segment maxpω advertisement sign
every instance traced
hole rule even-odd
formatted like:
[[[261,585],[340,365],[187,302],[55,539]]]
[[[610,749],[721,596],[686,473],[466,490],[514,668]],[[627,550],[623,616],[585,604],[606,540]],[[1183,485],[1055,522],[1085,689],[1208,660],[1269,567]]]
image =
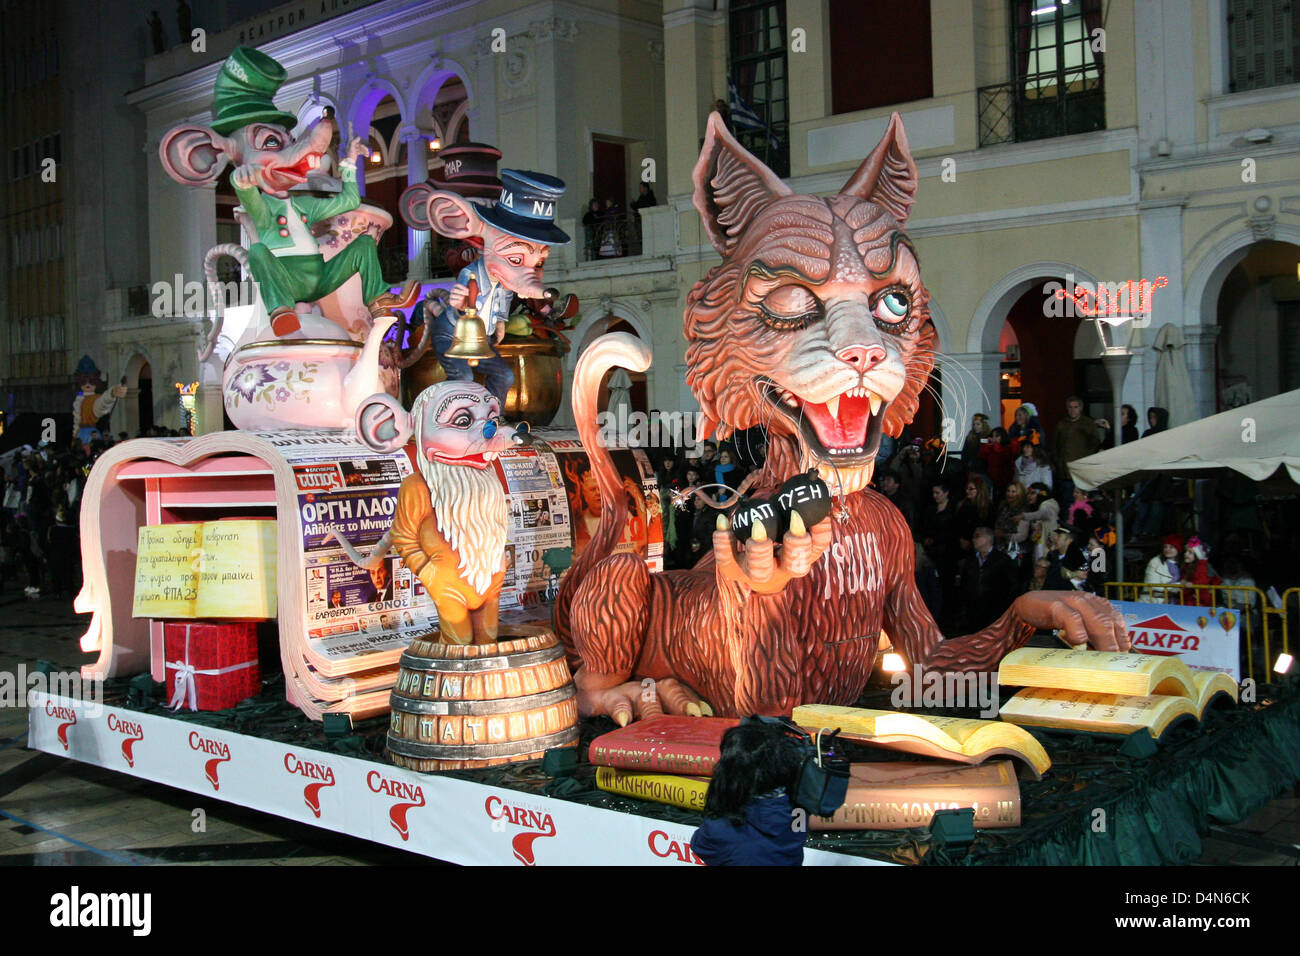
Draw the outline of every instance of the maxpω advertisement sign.
[[[1229,674],[1240,683],[1240,619],[1242,612],[1235,609],[1112,601],[1113,605],[1123,616],[1128,629],[1133,651],[1166,656],[1177,655],[1191,668],[1218,671]]]

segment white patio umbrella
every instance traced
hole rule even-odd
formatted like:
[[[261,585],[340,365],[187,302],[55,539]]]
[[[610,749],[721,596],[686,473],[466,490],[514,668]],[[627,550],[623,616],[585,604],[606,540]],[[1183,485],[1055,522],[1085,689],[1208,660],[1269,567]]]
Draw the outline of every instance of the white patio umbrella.
[[[1185,342],[1179,327],[1168,322],[1160,330],[1152,347],[1158,352],[1155,391],[1155,405],[1169,410],[1169,427],[1184,425],[1196,420],[1199,416],[1186,359]]]

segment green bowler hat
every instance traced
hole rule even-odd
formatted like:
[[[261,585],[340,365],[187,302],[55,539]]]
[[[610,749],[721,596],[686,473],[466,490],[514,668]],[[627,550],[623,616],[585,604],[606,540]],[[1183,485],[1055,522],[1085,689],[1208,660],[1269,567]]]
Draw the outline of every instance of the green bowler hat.
[[[297,116],[275,108],[273,97],[287,77],[285,69],[274,59],[252,48],[240,46],[223,63],[215,82],[213,109],[214,117],[213,130],[223,136],[252,123],[267,123],[291,129],[297,124]]]

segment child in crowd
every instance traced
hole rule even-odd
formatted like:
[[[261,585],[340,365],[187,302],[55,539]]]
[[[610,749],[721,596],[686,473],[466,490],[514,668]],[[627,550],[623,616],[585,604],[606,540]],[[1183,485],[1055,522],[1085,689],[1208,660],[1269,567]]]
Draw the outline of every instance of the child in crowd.
[[[727,731],[721,741],[721,755],[709,784],[704,811],[705,820],[692,837],[691,849],[709,866],[801,865],[808,827],[796,825],[795,810],[788,791],[793,788],[802,762],[797,746],[780,725],[760,723],[744,723]]]

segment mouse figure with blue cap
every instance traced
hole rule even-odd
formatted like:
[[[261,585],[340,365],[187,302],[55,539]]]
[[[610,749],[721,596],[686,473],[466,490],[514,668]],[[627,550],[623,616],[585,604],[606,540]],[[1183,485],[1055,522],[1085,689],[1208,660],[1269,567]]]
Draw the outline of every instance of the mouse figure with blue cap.
[[[570,243],[570,237],[555,225],[556,206],[565,189],[564,181],[546,174],[506,169],[501,171],[502,192],[495,206],[477,205],[454,193],[442,191],[430,193],[426,206],[427,223],[435,233],[457,240],[482,239],[483,255],[462,269],[444,304],[429,299],[424,308],[437,310],[432,317],[432,347],[449,380],[472,381],[474,372],[467,360],[449,355],[459,311],[474,308],[484,324],[489,343],[502,341],[515,294],[525,299],[544,298],[543,268],[552,246]],[[485,374],[485,386],[504,405],[515,376],[509,363],[493,348],[493,357],[479,360],[478,366]]]

